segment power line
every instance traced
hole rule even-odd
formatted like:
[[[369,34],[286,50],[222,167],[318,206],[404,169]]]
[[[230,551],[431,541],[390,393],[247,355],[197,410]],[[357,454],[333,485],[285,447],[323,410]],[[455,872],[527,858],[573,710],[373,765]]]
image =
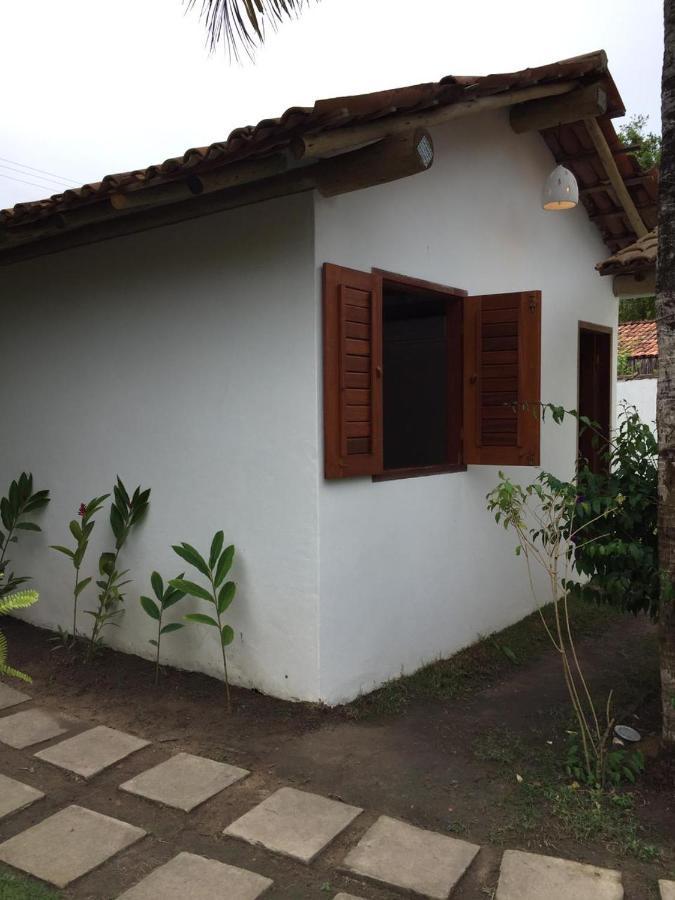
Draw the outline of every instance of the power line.
[[[45,176],[36,176],[40,181],[56,183],[61,186],[65,187],[63,180],[58,179]],[[12,171],[21,175],[25,175],[30,174],[20,169],[1,163],[0,163],[0,168],[5,169]]]
[[[39,188],[43,191],[47,190],[45,185],[35,182],[27,181],[23,179],[16,178],[12,176],[0,172],[0,177],[25,184],[34,186]]]
[[[0,157],[0,161],[6,163],[11,163],[12,165],[19,166],[24,169],[27,169],[31,171],[45,175],[49,175],[60,179],[63,181],[69,181],[78,186],[80,185],[76,180],[64,177],[57,174],[26,165],[10,159]]]

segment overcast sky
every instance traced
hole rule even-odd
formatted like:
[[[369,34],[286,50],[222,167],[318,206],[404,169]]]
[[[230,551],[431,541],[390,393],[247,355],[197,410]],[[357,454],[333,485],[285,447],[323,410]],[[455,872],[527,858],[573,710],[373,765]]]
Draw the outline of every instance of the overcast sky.
[[[0,57],[4,71],[0,108],[0,208],[59,192],[61,186],[24,167],[40,169],[80,183],[97,180],[104,174],[142,167],[182,153],[187,148],[223,140],[234,127],[276,116],[290,105],[311,105],[316,98],[358,93],[435,80],[447,74],[483,74],[521,69],[604,48],[628,113],[648,113],[652,130],[659,129],[660,77],[662,50],[662,0],[567,0],[564,4],[547,0],[413,0],[322,0],[273,34],[252,62],[230,63],[225,53],[210,56],[205,47],[205,32],[195,12],[186,15],[181,0],[33,0],[29,3],[0,0]]]

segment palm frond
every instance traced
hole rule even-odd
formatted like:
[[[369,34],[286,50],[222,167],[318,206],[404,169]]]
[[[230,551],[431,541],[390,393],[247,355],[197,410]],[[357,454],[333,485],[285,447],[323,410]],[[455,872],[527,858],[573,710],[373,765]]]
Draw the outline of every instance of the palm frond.
[[[8,612],[28,607],[37,602],[39,596],[37,591],[33,590],[25,590],[0,598],[0,614],[4,614]],[[30,676],[8,665],[7,664],[7,640],[3,632],[0,629],[0,674],[18,679],[30,683],[32,680]]]
[[[200,16],[205,23],[207,31],[207,41],[211,52],[215,51],[222,41],[224,42],[231,56],[238,59],[241,48],[251,57],[255,48],[264,42],[266,26],[274,29],[285,20],[296,17],[312,0],[185,0],[188,11],[201,4]]]
[[[25,590],[0,598],[0,614],[3,614],[20,609],[26,608],[37,602],[38,598],[38,592],[34,590]]]

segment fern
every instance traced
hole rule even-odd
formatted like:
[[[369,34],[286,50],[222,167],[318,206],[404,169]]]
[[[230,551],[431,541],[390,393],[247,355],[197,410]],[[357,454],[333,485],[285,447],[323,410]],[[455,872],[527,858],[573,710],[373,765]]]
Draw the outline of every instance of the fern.
[[[38,593],[33,590],[24,590],[0,598],[0,615],[28,607],[34,604],[38,599]],[[32,680],[30,676],[15,669],[7,664],[7,639],[0,629],[0,675],[4,675],[28,682]]]

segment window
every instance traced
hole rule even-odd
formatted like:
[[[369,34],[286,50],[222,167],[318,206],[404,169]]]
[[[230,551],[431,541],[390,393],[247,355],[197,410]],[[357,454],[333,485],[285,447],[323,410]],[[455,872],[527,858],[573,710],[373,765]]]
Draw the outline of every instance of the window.
[[[398,477],[461,469],[468,463],[512,465],[539,464],[539,414],[532,406],[539,402],[540,293],[532,292],[469,297],[464,291],[375,270],[367,274],[326,263],[324,267],[324,430],[326,478],[339,478],[360,475]]]

